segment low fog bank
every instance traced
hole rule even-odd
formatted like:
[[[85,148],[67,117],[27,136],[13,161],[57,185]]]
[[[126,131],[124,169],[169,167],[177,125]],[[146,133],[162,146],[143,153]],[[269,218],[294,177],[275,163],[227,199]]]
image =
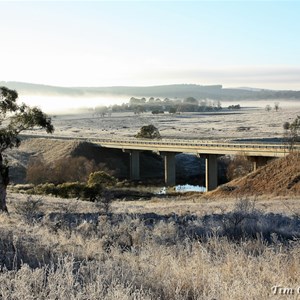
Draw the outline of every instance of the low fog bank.
[[[86,97],[88,96],[81,97],[59,96],[35,96],[28,95],[24,96],[19,96],[19,101],[31,106],[36,106],[40,108],[45,112],[49,114],[54,114],[79,113],[86,112],[93,109],[98,106],[108,106],[117,104],[120,105],[123,103],[129,102],[130,97],[126,96],[116,96],[110,95],[98,97]]]
[[[20,102],[24,102],[31,106],[36,106],[40,108],[45,112],[49,114],[74,114],[85,113],[94,111],[95,107],[104,106],[121,105],[124,103],[129,103],[130,97],[128,96],[117,96],[110,95],[98,97],[87,97],[47,96],[20,96],[19,99]],[[269,100],[249,100],[233,101],[227,100],[221,102],[222,107],[226,108],[231,105],[236,105],[240,104],[241,108],[264,108],[269,104],[272,108],[276,102],[282,107],[299,107],[300,103],[300,100],[287,100],[283,99],[275,100],[267,99]]]

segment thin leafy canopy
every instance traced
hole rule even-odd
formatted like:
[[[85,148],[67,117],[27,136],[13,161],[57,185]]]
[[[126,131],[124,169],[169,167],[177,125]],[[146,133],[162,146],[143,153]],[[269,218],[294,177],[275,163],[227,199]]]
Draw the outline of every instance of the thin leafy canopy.
[[[40,128],[45,129],[47,133],[51,133],[55,130],[51,122],[51,118],[49,117],[38,108],[36,107],[30,107],[23,103],[19,104],[17,102],[18,97],[18,93],[5,87],[0,87],[0,152],[8,148],[17,147],[20,143],[19,135],[22,131],[31,129],[36,128]]]

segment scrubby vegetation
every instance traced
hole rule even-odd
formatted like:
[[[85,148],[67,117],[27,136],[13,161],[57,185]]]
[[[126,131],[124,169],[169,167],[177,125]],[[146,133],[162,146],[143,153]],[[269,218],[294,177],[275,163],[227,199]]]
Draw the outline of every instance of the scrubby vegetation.
[[[15,212],[10,206],[11,216],[0,215],[1,223],[0,248],[1,254],[0,299],[198,299],[266,299],[274,296],[272,288],[277,285],[296,288],[300,274],[299,254],[300,220],[296,217],[262,212],[256,208],[255,202],[248,199],[242,199],[237,202],[232,210],[217,213],[217,206],[214,213],[200,216],[192,214],[126,213],[99,213],[95,204],[83,205],[79,202],[56,205],[52,202],[50,211],[48,201],[30,199],[40,203],[35,207],[39,212],[32,218],[27,219],[27,209],[18,209],[23,201],[15,202]],[[28,208],[27,199],[23,203]]]
[[[286,122],[285,121],[283,125],[284,133],[284,138],[286,142],[287,143],[288,143],[292,151],[294,148],[295,144],[299,142],[300,140],[299,136],[300,126],[300,116],[297,116],[292,123]]]
[[[36,184],[50,183],[59,184],[67,182],[86,182],[88,179],[88,177],[91,173],[99,170],[103,170],[107,173],[112,173],[102,164],[96,164],[94,160],[90,160],[85,157],[66,157],[59,159],[53,161],[47,164],[43,159],[38,157],[30,160],[26,172],[26,182]]]
[[[253,171],[253,163],[242,153],[239,154],[231,157],[230,156],[227,160],[227,179],[230,181],[234,179],[239,178],[248,174],[252,171]]]
[[[158,129],[153,125],[144,125],[146,126],[142,126],[138,133],[134,136],[137,138],[154,139],[160,139],[161,137],[161,136]]]
[[[27,174],[26,178],[29,184],[23,185],[16,185],[10,188],[12,191],[35,195],[50,195],[63,198],[74,198],[96,202],[104,207],[107,212],[113,197],[109,196],[109,192],[108,189],[116,185],[117,181],[115,177],[104,171],[99,171],[99,167],[106,170],[101,164],[97,165],[94,160],[89,160],[84,157],[68,157],[66,158],[60,159],[48,164],[44,161],[38,158],[31,160],[27,169]]]

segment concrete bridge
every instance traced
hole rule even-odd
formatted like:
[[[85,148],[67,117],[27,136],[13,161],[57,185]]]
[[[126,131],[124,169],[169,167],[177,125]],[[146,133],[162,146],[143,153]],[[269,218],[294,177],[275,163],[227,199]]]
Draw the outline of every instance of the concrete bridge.
[[[130,153],[130,178],[133,180],[140,180],[140,151],[151,151],[160,155],[164,158],[165,178],[165,184],[168,186],[173,186],[176,184],[175,167],[175,155],[179,153],[189,153],[194,154],[205,159],[206,165],[206,172],[205,176],[206,184],[206,191],[214,190],[218,186],[217,177],[217,157],[224,155],[234,155],[241,154],[248,157],[249,160],[253,162],[254,166],[254,170],[266,164],[269,159],[286,156],[290,151],[289,145],[267,143],[246,143],[224,142],[211,141],[189,140],[169,140],[165,139],[161,140],[131,139],[120,138],[118,139],[91,139],[90,142],[100,145],[102,147],[120,149],[126,152]],[[300,146],[296,146],[296,150],[300,150]]]

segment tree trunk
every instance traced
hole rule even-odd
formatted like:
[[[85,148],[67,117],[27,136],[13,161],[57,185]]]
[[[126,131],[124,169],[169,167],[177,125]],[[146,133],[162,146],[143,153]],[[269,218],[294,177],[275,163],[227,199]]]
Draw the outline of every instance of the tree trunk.
[[[8,212],[6,204],[6,187],[5,185],[1,183],[0,186],[0,211]]]
[[[7,187],[7,186],[9,182],[9,171],[8,166],[3,163],[2,155],[0,152],[0,211],[8,212],[6,203]]]

